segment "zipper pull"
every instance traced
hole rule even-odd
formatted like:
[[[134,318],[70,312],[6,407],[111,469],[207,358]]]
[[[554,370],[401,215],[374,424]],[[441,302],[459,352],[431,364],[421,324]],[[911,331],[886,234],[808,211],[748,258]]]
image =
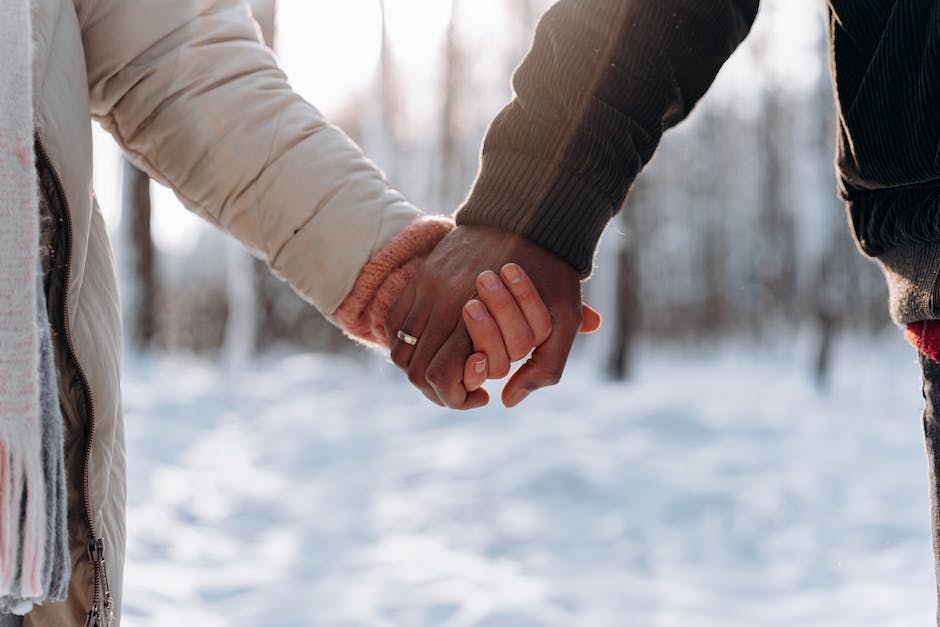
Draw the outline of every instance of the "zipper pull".
[[[94,543],[88,545],[88,551],[91,556],[91,562],[101,574],[101,608],[105,611],[98,613],[99,606],[96,602],[92,610],[99,621],[96,625],[103,627],[109,627],[114,619],[114,599],[111,598],[111,585],[108,581],[108,568],[104,560],[104,538],[98,538]]]
[[[100,627],[100,621],[98,587],[98,578],[96,573],[93,605],[87,615],[84,627]],[[98,572],[97,551],[96,543],[92,542],[85,545],[94,570]]]
[[[95,543],[95,547],[97,552],[98,565],[100,566],[102,578],[102,596],[104,627],[109,627],[112,623],[114,615],[114,606],[109,583],[105,559],[104,557],[105,553],[103,538],[98,538]]]
[[[111,595],[104,556],[104,545],[103,538],[98,538],[95,542],[89,543],[87,547],[88,553],[96,573],[94,601],[93,608],[89,611],[86,621],[86,627],[110,627],[113,621],[114,615],[113,599]],[[99,597],[99,590],[102,595]],[[103,609],[103,613],[99,610]]]

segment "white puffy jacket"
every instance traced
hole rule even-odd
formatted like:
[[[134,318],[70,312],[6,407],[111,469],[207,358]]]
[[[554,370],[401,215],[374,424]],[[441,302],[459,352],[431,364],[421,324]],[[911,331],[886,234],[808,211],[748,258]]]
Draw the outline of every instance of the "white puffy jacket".
[[[61,271],[53,277],[50,302],[59,341],[57,362],[66,427],[66,466],[69,477],[69,532],[73,571],[68,601],[36,607],[25,619],[26,626],[59,627],[82,626],[90,616],[103,624],[110,609],[119,624],[124,553],[125,455],[120,388],[121,323],[117,285],[108,235],[92,189],[91,118],[99,120],[140,168],[175,190],[186,206],[242,241],[323,313],[330,315],[349,293],[361,268],[388,240],[416,218],[419,212],[388,186],[382,174],[342,132],[326,123],[320,113],[292,91],[269,51],[257,41],[257,28],[241,0],[33,0],[35,113],[39,164],[45,201],[60,222],[58,257]]]

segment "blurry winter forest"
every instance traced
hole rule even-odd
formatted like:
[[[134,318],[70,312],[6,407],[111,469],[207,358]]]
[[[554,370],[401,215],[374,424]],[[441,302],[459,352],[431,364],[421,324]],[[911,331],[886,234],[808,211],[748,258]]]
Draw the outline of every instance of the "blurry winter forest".
[[[351,343],[239,246],[190,214],[166,191],[122,161],[112,140],[96,128],[96,192],[115,241],[129,342],[123,377],[127,421],[128,505],[125,622],[128,626],[185,625],[432,627],[754,627],[903,627],[932,624],[935,598],[918,378],[912,350],[895,336],[871,338],[888,324],[886,291],[876,267],[856,252],[836,189],[834,166],[835,117],[824,40],[826,21],[821,0],[764,0],[755,28],[688,120],[669,133],[605,235],[585,297],[606,316],[602,332],[580,340],[562,385],[539,392],[511,412],[496,403],[462,414],[425,402],[394,366]],[[550,0],[276,0],[252,0],[259,21],[294,88],[355,139],[411,201],[432,213],[451,213],[470,189],[486,125],[510,96],[509,80]]]
[[[713,88],[684,124],[669,132],[603,240],[595,274],[585,287],[587,297],[607,318],[597,356],[615,378],[629,375],[631,349],[638,340],[697,343],[731,335],[752,339],[800,330],[816,337],[815,368],[825,378],[831,344],[844,331],[872,333],[887,324],[885,289],[875,267],[856,253],[836,189],[833,161],[835,116],[825,46],[826,19],[821,1],[767,0],[750,37],[726,65]],[[329,85],[310,86],[304,74],[343,57],[341,51],[315,48],[316,37],[304,30],[304,0],[283,0],[277,8],[279,29],[273,34],[274,0],[256,0],[256,13],[296,88],[354,138],[411,201],[433,213],[449,213],[458,206],[475,177],[480,143],[487,124],[510,95],[510,74],[524,54],[547,0],[458,0],[423,2],[368,0],[347,3],[330,26],[373,55],[366,66],[351,64],[345,85],[322,97]],[[121,267],[129,341],[137,350],[208,351],[238,361],[282,343],[319,351],[356,350],[339,333],[232,242],[182,216],[182,210],[130,166],[125,166],[121,212],[109,208]],[[99,132],[99,170],[115,169],[116,154]],[[103,198],[118,184],[116,176],[98,185]],[[163,234],[155,246],[155,227],[161,218]],[[315,20],[330,22],[331,17],[321,9]]]

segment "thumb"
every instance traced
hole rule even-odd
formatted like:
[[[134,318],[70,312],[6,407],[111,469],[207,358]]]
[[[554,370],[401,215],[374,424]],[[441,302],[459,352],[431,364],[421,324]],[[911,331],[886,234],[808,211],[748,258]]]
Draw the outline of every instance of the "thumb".
[[[593,333],[601,327],[602,321],[602,317],[600,313],[588,305],[582,303],[582,310],[583,318],[579,333],[584,334],[588,334]]]

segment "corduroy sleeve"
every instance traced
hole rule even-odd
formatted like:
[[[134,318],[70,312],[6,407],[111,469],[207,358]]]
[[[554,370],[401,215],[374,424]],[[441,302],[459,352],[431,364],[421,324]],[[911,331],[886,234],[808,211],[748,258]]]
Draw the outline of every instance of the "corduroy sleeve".
[[[542,17],[529,53],[513,77],[514,99],[494,118],[483,143],[481,167],[469,196],[456,215],[457,224],[482,224],[518,233],[568,261],[584,278],[591,273],[595,248],[605,225],[619,209],[635,177],[652,156],[664,131],[684,119],[710,86],[723,63],[746,36],[757,13],[758,0],[561,0]]]
[[[885,273],[890,295],[890,313],[895,322],[902,324],[940,319],[940,114],[940,2],[886,3],[875,0],[830,0],[830,38],[839,116],[838,153],[836,161],[840,177],[840,194],[847,204],[848,214],[859,249],[877,262]]]

